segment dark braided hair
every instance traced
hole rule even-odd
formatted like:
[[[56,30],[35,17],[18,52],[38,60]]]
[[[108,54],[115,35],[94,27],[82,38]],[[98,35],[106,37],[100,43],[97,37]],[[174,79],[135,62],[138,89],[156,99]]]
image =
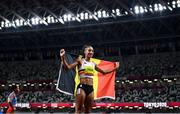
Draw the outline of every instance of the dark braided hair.
[[[91,47],[93,46],[91,45],[87,45],[87,44],[83,46],[81,52],[82,58],[84,58],[85,57],[84,52],[86,48]]]

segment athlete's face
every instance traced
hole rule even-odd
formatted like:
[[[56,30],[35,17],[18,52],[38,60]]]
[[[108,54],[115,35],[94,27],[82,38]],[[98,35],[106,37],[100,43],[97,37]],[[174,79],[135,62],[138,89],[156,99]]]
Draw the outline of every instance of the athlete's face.
[[[90,46],[90,47],[85,48],[84,52],[85,56],[85,57],[90,58],[92,58],[94,54],[94,50],[93,47]]]

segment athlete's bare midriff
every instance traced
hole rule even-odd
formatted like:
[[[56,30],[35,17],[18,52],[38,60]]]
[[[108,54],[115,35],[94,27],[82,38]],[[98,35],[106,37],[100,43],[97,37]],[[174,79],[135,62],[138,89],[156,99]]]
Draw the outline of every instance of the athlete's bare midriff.
[[[93,85],[93,79],[91,78],[80,78],[80,83],[82,84]]]

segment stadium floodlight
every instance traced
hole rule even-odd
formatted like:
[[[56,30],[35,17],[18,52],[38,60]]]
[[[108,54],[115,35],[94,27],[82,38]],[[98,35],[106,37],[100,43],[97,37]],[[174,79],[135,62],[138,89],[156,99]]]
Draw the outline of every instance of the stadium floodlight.
[[[124,81],[127,82],[129,82],[129,80]]]
[[[113,8],[112,13],[115,13],[115,10]]]
[[[89,15],[89,19],[92,19],[94,17],[91,15]]]
[[[148,9],[152,12],[153,12],[153,9],[152,8]]]
[[[97,13],[98,18],[101,18],[102,17],[102,13],[103,12],[99,11]]]
[[[40,20],[38,24],[43,24],[43,20]]]
[[[180,0],[178,0],[177,2],[177,6],[179,9],[180,5]]]
[[[148,83],[152,83],[152,81],[148,81]]]
[[[51,23],[51,17],[49,15],[47,18],[47,22],[50,23]]]
[[[154,11],[158,11],[158,4],[154,4]]]
[[[6,85],[3,84],[0,86],[4,87]]]
[[[159,80],[155,79],[154,79],[155,82]]]
[[[24,21],[24,26],[27,26],[28,25],[28,21],[26,21],[25,23]]]
[[[34,86],[34,84],[31,84],[31,86]]]
[[[67,15],[65,14],[64,13],[63,18],[64,22],[68,21],[67,20]]]
[[[91,12],[83,12],[76,15],[68,14],[64,14],[59,17],[61,18],[57,18],[54,16],[50,15],[46,17],[43,18],[43,19],[39,17],[34,17],[30,19],[25,20],[21,19],[15,19],[17,20],[8,21],[6,18],[5,20],[0,22],[0,29],[11,27],[16,27],[14,28],[21,26],[30,26],[34,25],[43,24],[47,25],[50,23],[57,23],[59,22],[63,24],[67,21],[76,21],[81,22],[81,20],[83,20],[94,19],[98,21],[100,17],[101,18],[107,18],[117,16],[121,16],[121,13],[123,13],[124,17],[125,15],[129,15],[129,12],[126,11],[124,12],[121,12],[121,10],[117,8],[118,9],[113,9],[109,12],[108,12],[104,10],[100,10],[96,12],[91,13]],[[166,6],[159,3],[152,4],[147,7],[139,6],[138,4],[135,6],[131,8],[128,9],[131,11],[132,13],[132,11],[136,14],[142,14],[147,12],[150,11],[150,12],[168,10],[173,11],[175,7],[176,8],[179,8],[180,6],[180,0],[174,0],[170,2],[166,2],[167,5]]]
[[[60,23],[64,24],[63,18],[61,16],[58,20],[60,21],[58,22],[62,22]]]
[[[163,8],[165,11],[167,9],[165,5]]]
[[[150,12],[153,12],[153,8],[152,5],[149,5],[149,8]]]
[[[97,12],[94,12],[94,15],[97,15]]]
[[[33,25],[37,25],[39,20],[37,19],[39,18],[31,18],[31,24]]]
[[[128,15],[128,13],[129,12],[125,11],[125,15]]]
[[[38,25],[40,22],[40,20],[37,16],[35,19],[35,25]]]
[[[47,27],[48,23],[47,23],[45,18],[43,18],[42,20],[41,18],[42,23],[46,25]]]
[[[141,5],[139,8],[139,11],[141,14],[144,13],[144,9]]]
[[[51,18],[51,23],[55,23],[55,19],[52,15]]]
[[[17,19],[14,21],[16,26],[19,27],[19,26],[23,26],[23,20],[21,19]]]
[[[46,21],[47,20],[46,17],[43,17],[43,20]]]
[[[80,13],[80,19],[83,20],[84,20],[84,13]]]
[[[120,16],[120,9],[116,9],[116,15],[119,16]]]
[[[89,19],[92,19],[93,18],[92,15],[89,15]]]
[[[31,21],[32,25],[35,25],[35,18],[31,18]]]
[[[172,7],[175,8],[176,8],[176,2],[174,1],[172,1]]]
[[[163,6],[160,4],[158,4],[159,8],[159,11],[162,11],[163,10]]]
[[[167,80],[168,83],[169,81],[169,83],[173,81],[171,80]]]
[[[88,13],[86,11],[85,15],[85,19],[88,19]]]
[[[175,5],[177,3],[174,1],[172,1],[172,4]]]
[[[75,21],[77,19],[74,17],[72,17],[72,21]]]
[[[135,14],[139,14],[140,12],[139,10],[139,6],[135,6],[134,8]]]
[[[4,21],[1,21],[1,27],[4,27],[5,23]]]
[[[6,21],[5,23],[5,27],[9,27],[9,22]]]
[[[147,13],[148,12],[147,8],[145,6],[144,11]]]
[[[129,81],[130,85],[131,84],[135,83],[133,81]]]
[[[18,19],[15,20],[16,26],[20,26],[20,20]]]
[[[106,11],[104,9],[102,12],[102,17],[106,17]]]
[[[78,13],[76,17],[80,17],[80,15]]]
[[[23,25],[24,20],[20,19],[20,22],[19,22],[22,27]]]
[[[26,84],[22,85],[26,87],[28,85]]]

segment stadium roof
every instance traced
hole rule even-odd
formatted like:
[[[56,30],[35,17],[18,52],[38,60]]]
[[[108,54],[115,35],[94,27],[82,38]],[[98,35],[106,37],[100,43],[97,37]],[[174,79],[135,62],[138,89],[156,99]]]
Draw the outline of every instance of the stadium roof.
[[[120,42],[132,41],[141,40],[158,39],[171,38],[176,38],[180,36],[180,26],[179,22],[180,16],[180,0],[169,0],[165,1],[161,0],[3,0],[0,4],[0,45],[3,47],[9,47],[15,44],[20,45],[17,43],[21,42],[20,44],[25,46],[29,43],[33,42],[34,44],[51,45],[55,46],[58,45],[68,45],[77,44],[78,45],[87,42],[97,43],[99,44],[103,43]],[[11,39],[11,42],[8,40]]]

